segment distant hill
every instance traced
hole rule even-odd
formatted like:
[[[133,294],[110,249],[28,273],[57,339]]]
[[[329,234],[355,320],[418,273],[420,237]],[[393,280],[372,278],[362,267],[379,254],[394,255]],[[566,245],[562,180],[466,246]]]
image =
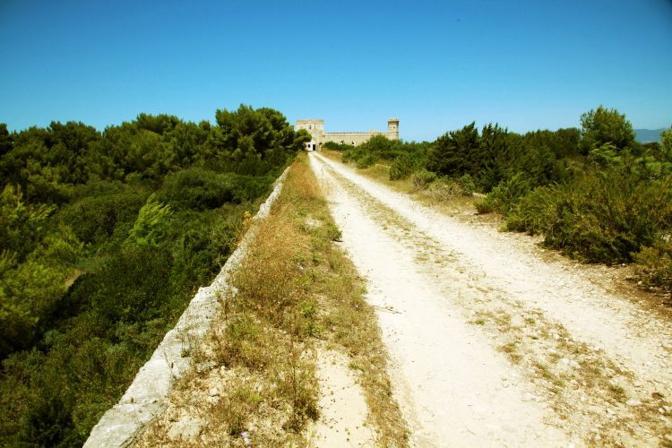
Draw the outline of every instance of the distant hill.
[[[655,142],[659,142],[661,133],[666,129],[662,128],[660,129],[651,130],[649,129],[635,129],[636,136],[636,140],[641,143]]]

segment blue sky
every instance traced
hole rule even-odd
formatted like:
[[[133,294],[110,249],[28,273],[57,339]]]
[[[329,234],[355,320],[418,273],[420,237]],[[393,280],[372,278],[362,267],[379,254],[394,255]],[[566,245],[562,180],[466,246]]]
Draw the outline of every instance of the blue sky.
[[[479,124],[495,121],[515,131],[576,126],[581,113],[602,104],[619,109],[639,128],[658,128],[672,125],[672,0],[607,0],[299,1],[196,1],[0,0],[0,120],[13,129],[70,120],[83,121],[100,128],[134,118],[139,112],[174,114],[189,120],[213,119],[215,108],[235,109],[240,103],[278,108],[292,121],[301,118],[324,118],[329,130],[365,130],[383,127],[390,116],[400,117],[402,139],[430,139],[474,120]]]

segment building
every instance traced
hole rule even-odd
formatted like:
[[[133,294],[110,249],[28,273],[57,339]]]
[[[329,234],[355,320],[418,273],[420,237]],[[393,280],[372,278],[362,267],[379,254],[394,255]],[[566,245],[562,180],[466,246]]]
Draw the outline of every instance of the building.
[[[311,151],[317,150],[325,143],[329,141],[342,144],[357,145],[364,143],[374,136],[381,135],[386,137],[391,140],[399,140],[399,120],[395,118],[388,119],[387,131],[381,131],[355,132],[350,131],[342,132],[325,132],[324,120],[320,119],[309,119],[297,120],[295,127],[296,130],[304,129],[311,134],[312,140],[306,144],[306,150]]]

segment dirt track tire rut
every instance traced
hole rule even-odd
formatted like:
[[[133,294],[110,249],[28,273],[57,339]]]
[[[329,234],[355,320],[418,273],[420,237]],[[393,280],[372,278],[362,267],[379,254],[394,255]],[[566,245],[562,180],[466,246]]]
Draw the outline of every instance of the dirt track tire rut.
[[[376,307],[384,339],[393,361],[392,376],[401,405],[410,424],[415,446],[666,446],[672,433],[670,325],[621,297],[614,296],[566,270],[535,257],[520,248],[506,235],[489,233],[447,217],[315,153],[310,163],[324,186],[335,218],[343,233],[343,244],[369,285],[368,299]]]

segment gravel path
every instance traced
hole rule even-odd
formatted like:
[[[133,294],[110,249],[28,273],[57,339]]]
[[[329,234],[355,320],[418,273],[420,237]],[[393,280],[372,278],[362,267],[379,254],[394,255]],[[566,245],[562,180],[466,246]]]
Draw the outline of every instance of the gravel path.
[[[375,446],[375,432],[365,424],[368,410],[363,392],[355,377],[353,370],[349,368],[350,359],[345,355],[336,351],[324,349],[319,349],[317,356],[317,374],[320,390],[319,406],[320,412],[320,417],[311,432],[309,439],[309,446],[319,448],[341,448],[345,447],[360,448]]]
[[[318,154],[311,154],[311,165],[324,186],[336,221],[343,232],[343,245],[368,283],[368,299],[377,309],[380,326],[392,360],[392,379],[416,446],[665,446],[672,443],[672,325],[647,310],[586,280],[579,267],[546,262],[521,245],[518,238],[471,225],[446,216]]]

